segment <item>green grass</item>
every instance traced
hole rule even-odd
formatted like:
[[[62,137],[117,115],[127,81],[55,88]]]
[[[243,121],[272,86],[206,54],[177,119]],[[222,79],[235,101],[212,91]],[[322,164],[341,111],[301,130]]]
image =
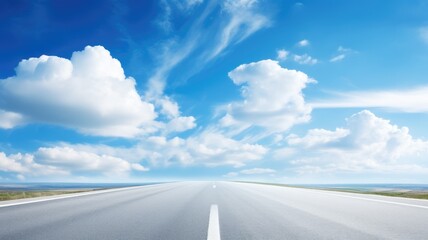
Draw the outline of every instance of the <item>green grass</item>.
[[[380,192],[376,191],[369,191],[365,192],[360,192],[366,194],[371,194],[387,196],[396,197],[412,198],[419,199],[427,199],[428,201],[428,192],[423,192],[413,191],[403,192],[385,191]]]
[[[53,191],[0,191],[0,201],[12,200],[28,198],[51,196],[64,194],[77,193],[90,191],[92,190],[57,190]]]
[[[428,200],[428,191],[410,191],[412,190],[406,191],[376,191],[364,190],[348,188],[339,188],[341,189],[335,188],[324,188],[320,187],[300,186],[284,184],[273,183],[251,182],[247,182],[245,183],[250,183],[261,184],[279,186],[286,187],[301,188],[312,189],[323,190],[341,192],[345,192],[363,194],[369,194],[385,196],[396,197],[400,197],[418,199],[424,199]]]

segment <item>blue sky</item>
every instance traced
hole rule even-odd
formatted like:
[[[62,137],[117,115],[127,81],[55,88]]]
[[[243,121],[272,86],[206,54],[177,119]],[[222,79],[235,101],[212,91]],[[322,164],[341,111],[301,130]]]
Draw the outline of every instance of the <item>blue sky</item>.
[[[424,1],[349,1],[188,0],[152,1],[1,1],[0,9],[0,181],[111,181],[120,182],[178,180],[250,180],[291,183],[346,183],[389,182],[428,183],[428,103],[428,3]]]

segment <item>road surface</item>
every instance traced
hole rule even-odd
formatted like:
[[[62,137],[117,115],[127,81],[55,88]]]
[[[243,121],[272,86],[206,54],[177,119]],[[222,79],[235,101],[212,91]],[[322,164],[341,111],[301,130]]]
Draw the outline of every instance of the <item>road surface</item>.
[[[243,183],[223,182],[179,182],[138,187],[104,192],[95,194],[22,204],[32,200],[24,200],[9,202],[0,202],[0,239],[5,240],[14,239],[18,240],[35,239],[41,240],[76,239],[80,240],[157,239],[194,240],[290,239],[428,239],[428,201],[325,191]]]

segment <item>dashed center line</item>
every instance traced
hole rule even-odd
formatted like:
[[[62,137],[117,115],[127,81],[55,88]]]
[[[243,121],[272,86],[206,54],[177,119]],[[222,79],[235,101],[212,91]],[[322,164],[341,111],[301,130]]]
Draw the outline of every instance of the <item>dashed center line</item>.
[[[210,211],[209,222],[207,238],[207,240],[221,240],[220,235],[219,217],[218,210],[218,206],[216,205],[211,205]]]

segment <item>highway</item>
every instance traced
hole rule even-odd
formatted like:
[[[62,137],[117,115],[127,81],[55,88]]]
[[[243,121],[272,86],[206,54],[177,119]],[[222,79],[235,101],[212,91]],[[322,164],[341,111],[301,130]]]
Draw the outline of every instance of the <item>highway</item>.
[[[428,239],[428,201],[316,190],[283,187],[257,184],[226,182],[177,182],[136,187],[45,201],[23,200],[18,201],[0,202],[0,240],[46,240],[73,239],[86,240],[150,239],[197,240],[288,239]]]

